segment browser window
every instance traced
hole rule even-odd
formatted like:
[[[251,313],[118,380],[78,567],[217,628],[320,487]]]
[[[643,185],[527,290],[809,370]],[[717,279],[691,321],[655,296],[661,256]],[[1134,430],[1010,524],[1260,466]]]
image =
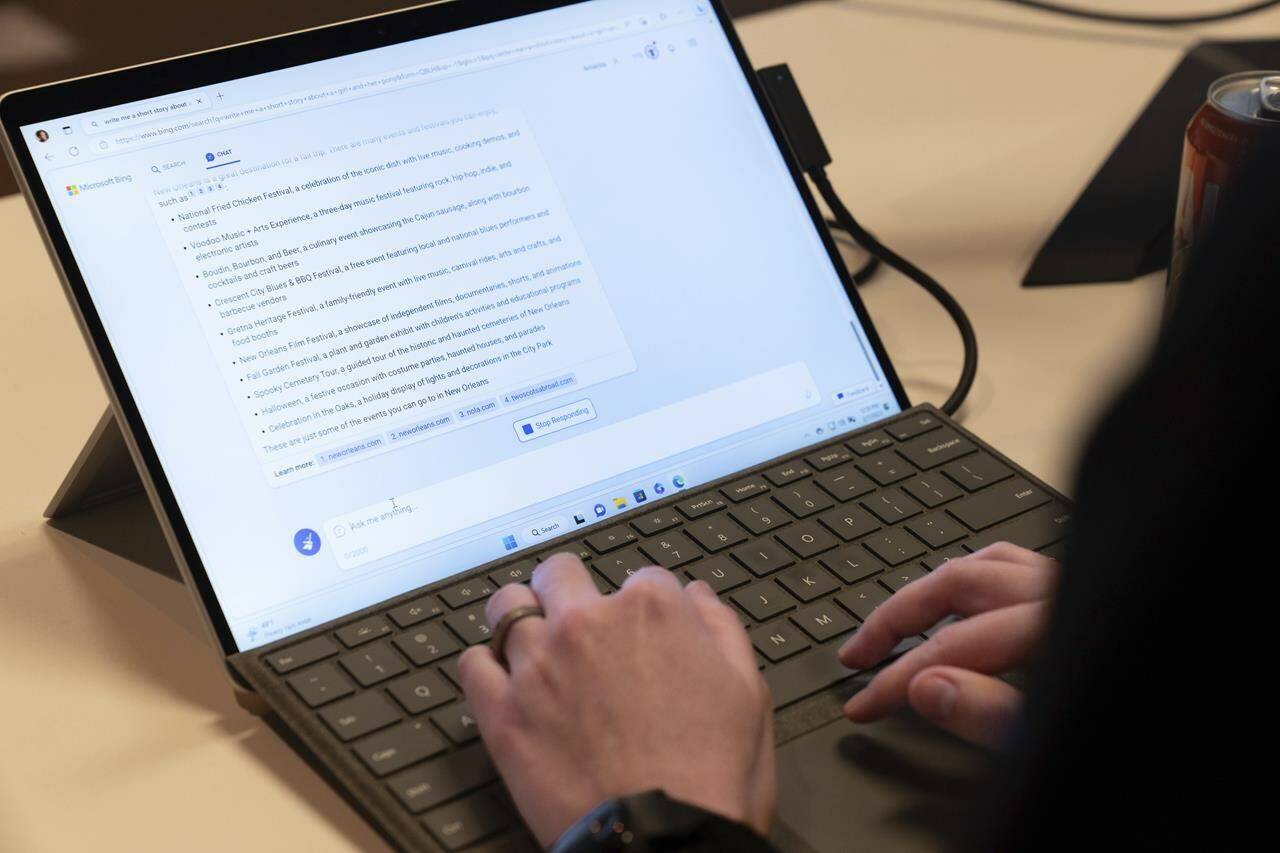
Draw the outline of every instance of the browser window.
[[[684,0],[599,0],[22,128],[238,645],[245,650],[578,529],[606,523],[655,500],[894,413],[898,406],[721,28],[708,6]]]

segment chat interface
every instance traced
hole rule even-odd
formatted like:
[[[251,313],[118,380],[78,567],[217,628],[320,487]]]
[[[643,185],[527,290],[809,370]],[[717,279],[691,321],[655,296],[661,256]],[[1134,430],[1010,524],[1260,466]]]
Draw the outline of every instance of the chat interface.
[[[539,555],[542,544],[567,532],[610,523],[648,503],[897,412],[897,404],[718,21],[705,4],[680,0],[595,1],[28,126],[22,131],[239,647],[247,650],[506,555]]]

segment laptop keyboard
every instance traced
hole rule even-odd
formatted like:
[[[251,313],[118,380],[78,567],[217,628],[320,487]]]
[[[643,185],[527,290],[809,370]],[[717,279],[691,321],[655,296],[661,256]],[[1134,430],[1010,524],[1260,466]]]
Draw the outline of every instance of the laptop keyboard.
[[[444,849],[459,850],[508,830],[519,832],[519,821],[478,738],[474,716],[460,689],[456,660],[464,647],[489,640],[484,601],[504,584],[527,582],[539,560],[558,551],[576,552],[587,565],[601,593],[611,594],[637,569],[655,564],[676,572],[684,581],[703,580],[738,614],[751,639],[776,708],[782,708],[851,676],[835,658],[837,645],[891,595],[948,560],[1003,540],[1053,554],[1063,539],[1070,516],[1066,506],[930,411],[920,411],[709,490],[692,490],[549,551],[515,561],[261,656],[267,671],[281,680]],[[898,654],[923,640],[917,636],[899,645]]]

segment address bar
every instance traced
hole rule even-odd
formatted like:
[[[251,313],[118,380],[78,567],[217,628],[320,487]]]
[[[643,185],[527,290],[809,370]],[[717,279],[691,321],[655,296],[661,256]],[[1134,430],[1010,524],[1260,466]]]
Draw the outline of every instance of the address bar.
[[[136,148],[190,134],[247,122],[267,116],[280,115],[353,99],[379,92],[403,88],[472,72],[511,61],[519,61],[557,52],[567,46],[582,46],[604,41],[627,32],[640,32],[654,28],[637,25],[629,18],[491,49],[451,57],[330,86],[301,91],[270,100],[265,100],[223,110],[201,117],[161,124],[115,135],[112,141],[116,150]]]

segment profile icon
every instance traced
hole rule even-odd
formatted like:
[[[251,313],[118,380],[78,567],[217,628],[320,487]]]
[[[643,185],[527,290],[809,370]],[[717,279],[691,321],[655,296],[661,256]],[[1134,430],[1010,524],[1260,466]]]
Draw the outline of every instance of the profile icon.
[[[49,134],[46,130],[42,129],[38,129],[35,134],[37,140],[42,143],[48,142],[50,138]]]

